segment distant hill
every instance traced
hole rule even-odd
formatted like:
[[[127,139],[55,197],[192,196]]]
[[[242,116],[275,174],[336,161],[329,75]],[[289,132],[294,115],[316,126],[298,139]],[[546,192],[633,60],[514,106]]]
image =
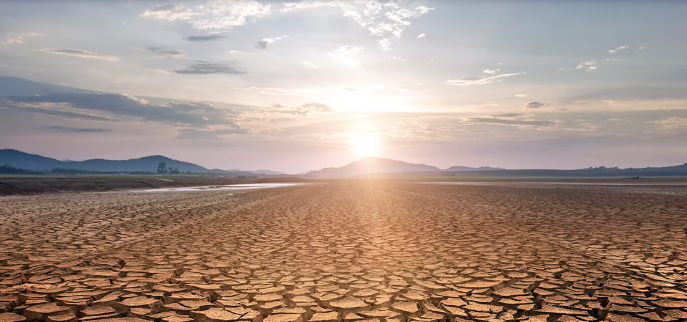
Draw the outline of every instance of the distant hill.
[[[203,172],[210,172],[210,170],[198,165],[192,163],[181,161],[158,155],[126,160],[115,160],[93,159],[82,161],[64,161],[11,149],[0,150],[0,165],[8,164],[13,167],[29,170],[48,170],[57,168],[94,171],[113,172],[124,172],[145,171],[156,172],[159,162],[165,162],[167,167],[177,168],[181,172],[191,171],[196,173]]]
[[[455,166],[445,169],[445,171],[480,171],[497,170],[501,170],[503,169],[485,166],[479,167],[456,166]]]
[[[439,168],[423,164],[416,164],[384,158],[374,157],[365,157],[342,167],[334,168],[326,168],[316,171],[309,172],[304,176],[316,178],[338,178],[349,177],[367,174],[380,174],[391,173],[414,172],[442,171]]]

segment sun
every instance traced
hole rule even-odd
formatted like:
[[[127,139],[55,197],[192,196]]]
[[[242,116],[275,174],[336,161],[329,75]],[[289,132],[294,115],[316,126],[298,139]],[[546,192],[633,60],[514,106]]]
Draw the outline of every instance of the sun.
[[[359,158],[376,155],[378,152],[378,140],[376,135],[372,134],[359,134],[361,135],[356,135],[351,138],[350,143],[352,152]]]

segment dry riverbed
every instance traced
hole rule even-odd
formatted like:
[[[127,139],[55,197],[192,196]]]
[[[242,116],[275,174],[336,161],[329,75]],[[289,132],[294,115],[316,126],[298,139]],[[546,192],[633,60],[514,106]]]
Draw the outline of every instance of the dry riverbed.
[[[477,186],[386,183],[363,181],[248,190],[149,193],[119,192],[0,197],[0,321],[235,321],[296,322],[511,321],[518,320],[541,321],[674,321],[687,320],[687,187],[567,186]]]

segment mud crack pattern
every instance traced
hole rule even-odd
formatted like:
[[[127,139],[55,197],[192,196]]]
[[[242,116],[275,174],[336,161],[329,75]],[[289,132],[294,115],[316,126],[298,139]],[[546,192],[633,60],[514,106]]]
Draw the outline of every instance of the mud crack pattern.
[[[522,321],[685,321],[687,317],[687,188],[564,187],[548,188],[419,185],[364,182],[295,187],[246,192],[181,192],[157,194],[109,193],[64,194],[0,198],[0,321],[219,321],[287,322]]]

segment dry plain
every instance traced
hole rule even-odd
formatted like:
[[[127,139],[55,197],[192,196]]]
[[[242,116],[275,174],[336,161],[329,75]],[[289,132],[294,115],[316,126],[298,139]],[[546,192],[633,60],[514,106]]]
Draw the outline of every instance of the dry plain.
[[[151,193],[116,192],[96,193],[70,193],[0,198],[0,321],[216,321],[314,322],[493,321],[644,321],[687,321],[687,187],[635,186],[470,186],[353,182],[236,192],[222,191]]]

